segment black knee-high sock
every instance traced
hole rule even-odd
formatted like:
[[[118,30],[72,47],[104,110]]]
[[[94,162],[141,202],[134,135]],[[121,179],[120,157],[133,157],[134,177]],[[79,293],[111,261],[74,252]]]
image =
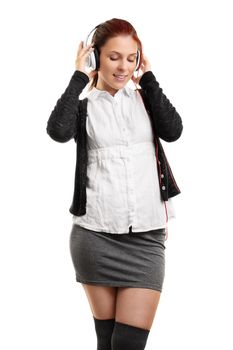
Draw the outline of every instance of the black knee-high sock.
[[[106,320],[97,319],[93,316],[95,324],[95,328],[97,336],[97,350],[111,350],[111,338],[114,327],[115,322],[115,318],[111,319],[104,319]]]
[[[145,349],[146,344],[147,340],[150,330],[148,330],[137,327],[132,326],[128,324],[124,324],[116,321],[115,324],[111,340],[112,350],[141,350]]]

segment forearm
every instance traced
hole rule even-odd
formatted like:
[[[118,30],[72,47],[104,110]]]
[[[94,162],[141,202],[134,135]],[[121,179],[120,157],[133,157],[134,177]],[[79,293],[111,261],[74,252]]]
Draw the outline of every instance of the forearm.
[[[156,79],[152,71],[146,71],[142,76],[139,83],[146,95],[149,106],[153,119],[158,136],[167,142],[171,142],[177,140],[181,135],[183,129],[182,120],[175,108],[163,92],[162,88],[160,88],[159,84]]]
[[[66,142],[70,140],[75,134],[77,129],[78,107],[79,96],[89,81],[89,77],[84,73],[80,71],[76,70],[73,74],[67,87],[65,91],[58,100],[47,122],[46,130],[50,137],[56,141],[61,142]]]

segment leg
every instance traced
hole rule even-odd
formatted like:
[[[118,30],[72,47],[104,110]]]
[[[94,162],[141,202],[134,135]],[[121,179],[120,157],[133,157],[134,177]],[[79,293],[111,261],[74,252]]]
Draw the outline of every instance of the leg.
[[[142,288],[124,288],[119,287],[118,290],[116,304],[116,321],[128,324],[149,330],[151,328],[160,298],[160,291],[150,289]]]
[[[86,293],[92,311],[97,337],[97,350],[111,350],[111,339],[113,330],[115,323],[115,311],[116,297],[117,287],[112,287],[83,284],[82,284]]]
[[[142,350],[145,348],[147,340],[154,317],[160,298],[160,291],[156,291],[151,289],[141,288],[123,288],[119,287],[118,289],[116,305],[116,320],[111,340],[112,350],[119,350],[117,349],[126,350]]]
[[[88,299],[93,316],[98,319],[110,319],[115,318],[116,302],[117,287],[111,287],[95,285],[85,284],[82,283],[83,286]]]

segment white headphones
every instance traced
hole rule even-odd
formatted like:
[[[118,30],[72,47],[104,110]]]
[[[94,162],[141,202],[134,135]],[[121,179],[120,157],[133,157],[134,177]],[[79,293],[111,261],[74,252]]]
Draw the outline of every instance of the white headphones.
[[[93,70],[97,70],[100,66],[100,64],[99,53],[96,47],[94,47],[94,49],[90,54],[87,59],[87,68],[92,68]],[[137,71],[139,67],[140,59],[140,49],[137,49],[137,54],[135,71]],[[95,29],[99,27],[99,25],[97,25],[88,35],[84,42],[83,47],[89,46],[88,39],[90,35]],[[90,44],[92,41],[93,40],[90,40]],[[93,32],[93,34],[92,37],[94,34]]]

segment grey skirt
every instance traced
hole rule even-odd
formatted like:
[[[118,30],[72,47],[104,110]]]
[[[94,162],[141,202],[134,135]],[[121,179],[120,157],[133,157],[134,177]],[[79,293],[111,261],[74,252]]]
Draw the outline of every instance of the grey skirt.
[[[76,281],[81,283],[117,287],[127,287],[148,288],[162,292],[162,288],[165,275],[165,239],[166,233],[164,228],[143,232],[132,232],[125,234],[115,234],[90,230],[73,223],[69,243],[71,256],[75,272]]]

